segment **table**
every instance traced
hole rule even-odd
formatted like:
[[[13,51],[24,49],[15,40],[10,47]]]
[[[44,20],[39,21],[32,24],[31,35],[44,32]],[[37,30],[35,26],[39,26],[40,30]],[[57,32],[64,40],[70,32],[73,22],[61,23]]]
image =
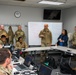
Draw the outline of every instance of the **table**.
[[[50,47],[31,47],[29,49],[28,47],[25,51],[27,52],[30,51],[28,52],[33,51],[38,51],[49,50],[52,48]]]
[[[18,61],[19,62],[16,62],[12,61],[12,64],[19,64],[17,63],[23,64],[24,62],[24,60],[21,56]]]
[[[19,62],[16,62],[12,61],[11,63],[14,67],[14,64],[19,64],[17,63],[23,64],[24,62],[24,60],[21,56],[18,61]],[[18,71],[14,68],[13,67],[12,74],[13,75],[15,74],[13,73]]]
[[[13,68],[12,71],[12,75],[14,75],[15,72],[23,73],[23,72],[27,73],[27,71],[31,74],[30,75],[31,75],[33,74],[31,73],[35,73],[33,75],[36,75],[38,74],[34,72],[37,70],[32,70],[33,66],[31,64],[30,67],[26,67],[29,69],[25,70],[19,71],[18,72],[16,68]],[[19,62],[16,62],[12,61],[11,63],[14,67],[14,64],[19,64],[17,63],[23,64],[24,62],[24,60],[21,56],[18,61]],[[22,74],[17,74],[20,75]]]
[[[51,46],[47,47],[31,47],[26,49],[25,52],[38,51],[49,51],[47,50],[51,51],[49,50],[54,50],[54,49],[62,51],[71,53],[76,54],[76,49],[68,48],[69,47],[57,46]]]
[[[48,51],[57,50],[65,52],[68,52],[72,54],[76,54],[76,49],[68,48],[68,47],[56,46],[51,46],[47,47],[32,47],[28,48],[25,50],[23,51],[26,52],[30,52],[34,51],[32,52],[41,51]],[[21,62],[22,62],[21,58],[20,61]],[[15,68],[14,71],[16,71]]]
[[[51,48],[59,50],[61,51],[70,53],[75,54],[76,54],[76,49],[74,49],[66,47],[58,46],[56,46]]]

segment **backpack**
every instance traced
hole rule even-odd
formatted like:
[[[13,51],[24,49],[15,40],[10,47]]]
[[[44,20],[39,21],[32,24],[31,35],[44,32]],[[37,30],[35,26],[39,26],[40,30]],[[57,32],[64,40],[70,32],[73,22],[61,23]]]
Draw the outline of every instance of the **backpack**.
[[[55,59],[52,57],[46,57],[44,62],[44,66],[45,65],[54,69],[58,68],[57,67],[56,62],[55,64]]]

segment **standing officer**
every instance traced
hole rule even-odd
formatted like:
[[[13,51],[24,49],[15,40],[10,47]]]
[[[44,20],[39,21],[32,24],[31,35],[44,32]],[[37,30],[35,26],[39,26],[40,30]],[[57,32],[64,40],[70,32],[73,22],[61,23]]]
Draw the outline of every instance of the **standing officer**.
[[[73,33],[72,40],[72,48],[75,48],[76,49],[76,25],[74,30],[75,30],[75,32]]]
[[[18,27],[18,29],[15,33],[15,38],[17,43],[19,37],[22,37],[24,41],[25,39],[25,34],[23,30],[22,32],[22,28],[20,24]]]
[[[44,47],[50,46],[52,43],[52,34],[50,30],[48,28],[48,24],[44,24],[44,29],[40,31],[39,36],[41,39],[41,46]],[[44,61],[46,56],[45,52],[41,52],[40,55],[41,58],[40,61],[42,64]]]
[[[0,30],[1,28],[0,32],[0,34],[1,32],[0,37],[3,35],[5,35],[7,39],[8,37],[8,35],[5,29],[4,30],[4,25],[0,25]]]
[[[8,34],[4,28],[4,25],[0,25],[1,29],[1,31],[0,38],[2,35],[6,36],[6,40],[7,40],[6,42],[8,43],[8,38]]]
[[[50,46],[52,43],[52,34],[50,30],[48,28],[48,24],[44,24],[44,29],[40,31],[39,36],[41,39],[41,46],[43,47]]]
[[[0,39],[1,37],[2,31],[1,26],[0,24]]]
[[[8,36],[9,38],[9,42],[10,44],[14,44],[14,34],[11,26],[9,26]]]

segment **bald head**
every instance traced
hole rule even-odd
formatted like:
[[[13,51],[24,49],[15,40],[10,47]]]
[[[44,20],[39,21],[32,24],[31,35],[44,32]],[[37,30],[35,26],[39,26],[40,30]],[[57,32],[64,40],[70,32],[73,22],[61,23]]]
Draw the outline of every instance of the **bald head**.
[[[1,24],[0,26],[0,31],[1,29]]]
[[[44,29],[48,29],[48,24],[44,24]]]
[[[4,30],[4,25],[0,25],[1,29]]]
[[[76,31],[76,25],[75,27],[75,33]]]
[[[22,28],[20,24],[18,27],[18,30],[21,30]]]

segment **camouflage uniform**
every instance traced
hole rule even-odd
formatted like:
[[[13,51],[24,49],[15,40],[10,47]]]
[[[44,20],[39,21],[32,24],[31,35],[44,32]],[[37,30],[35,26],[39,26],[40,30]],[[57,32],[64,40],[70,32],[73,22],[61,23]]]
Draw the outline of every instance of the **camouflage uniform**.
[[[72,42],[72,44],[76,46],[76,31],[73,35]]]
[[[27,48],[29,46],[24,42],[22,42],[22,44],[19,42],[17,42],[15,48],[18,49]],[[20,55],[24,58],[26,58],[24,57],[28,55],[28,52],[24,52]]]
[[[0,38],[2,35],[5,35],[7,39],[8,37],[8,32],[7,34],[6,30],[1,30]]]
[[[50,46],[52,43],[52,34],[50,30],[48,29],[45,30],[44,28],[41,32],[40,30],[39,36],[41,38],[41,46],[44,47]],[[41,56],[40,61],[41,63],[44,62],[45,58],[47,54],[47,52],[46,54],[43,50],[40,54],[40,58]],[[44,37],[41,37],[40,35],[44,35]]]
[[[1,39],[2,30],[0,30],[0,37]]]
[[[24,41],[25,39],[25,35],[24,31],[20,30],[17,30],[15,33],[15,38],[17,43],[19,37],[22,37]]]
[[[72,44],[71,48],[75,48],[76,50],[76,32],[74,32],[73,35],[72,40]]]
[[[7,69],[8,68],[5,68],[1,66],[0,67],[0,75],[12,75],[12,71]]]
[[[26,43],[25,42],[19,43],[21,42],[17,42],[15,48],[19,49],[26,48],[28,47]]]
[[[72,48],[76,49],[76,32],[74,32],[72,38],[72,44],[71,48]],[[75,61],[76,61],[76,55],[74,55],[75,56],[71,59]]]
[[[48,28],[47,30],[43,29],[44,30],[40,31],[39,35],[40,38],[41,38],[41,45],[41,46],[45,47],[43,46],[50,46],[52,43],[52,34],[50,30]],[[43,39],[42,37],[41,37],[40,37],[41,36],[40,35],[44,35]]]
[[[3,45],[4,44],[2,40],[0,40],[0,45]]]
[[[9,43],[12,44],[14,43],[14,34],[12,30],[13,29],[9,27],[8,35],[9,39]]]

